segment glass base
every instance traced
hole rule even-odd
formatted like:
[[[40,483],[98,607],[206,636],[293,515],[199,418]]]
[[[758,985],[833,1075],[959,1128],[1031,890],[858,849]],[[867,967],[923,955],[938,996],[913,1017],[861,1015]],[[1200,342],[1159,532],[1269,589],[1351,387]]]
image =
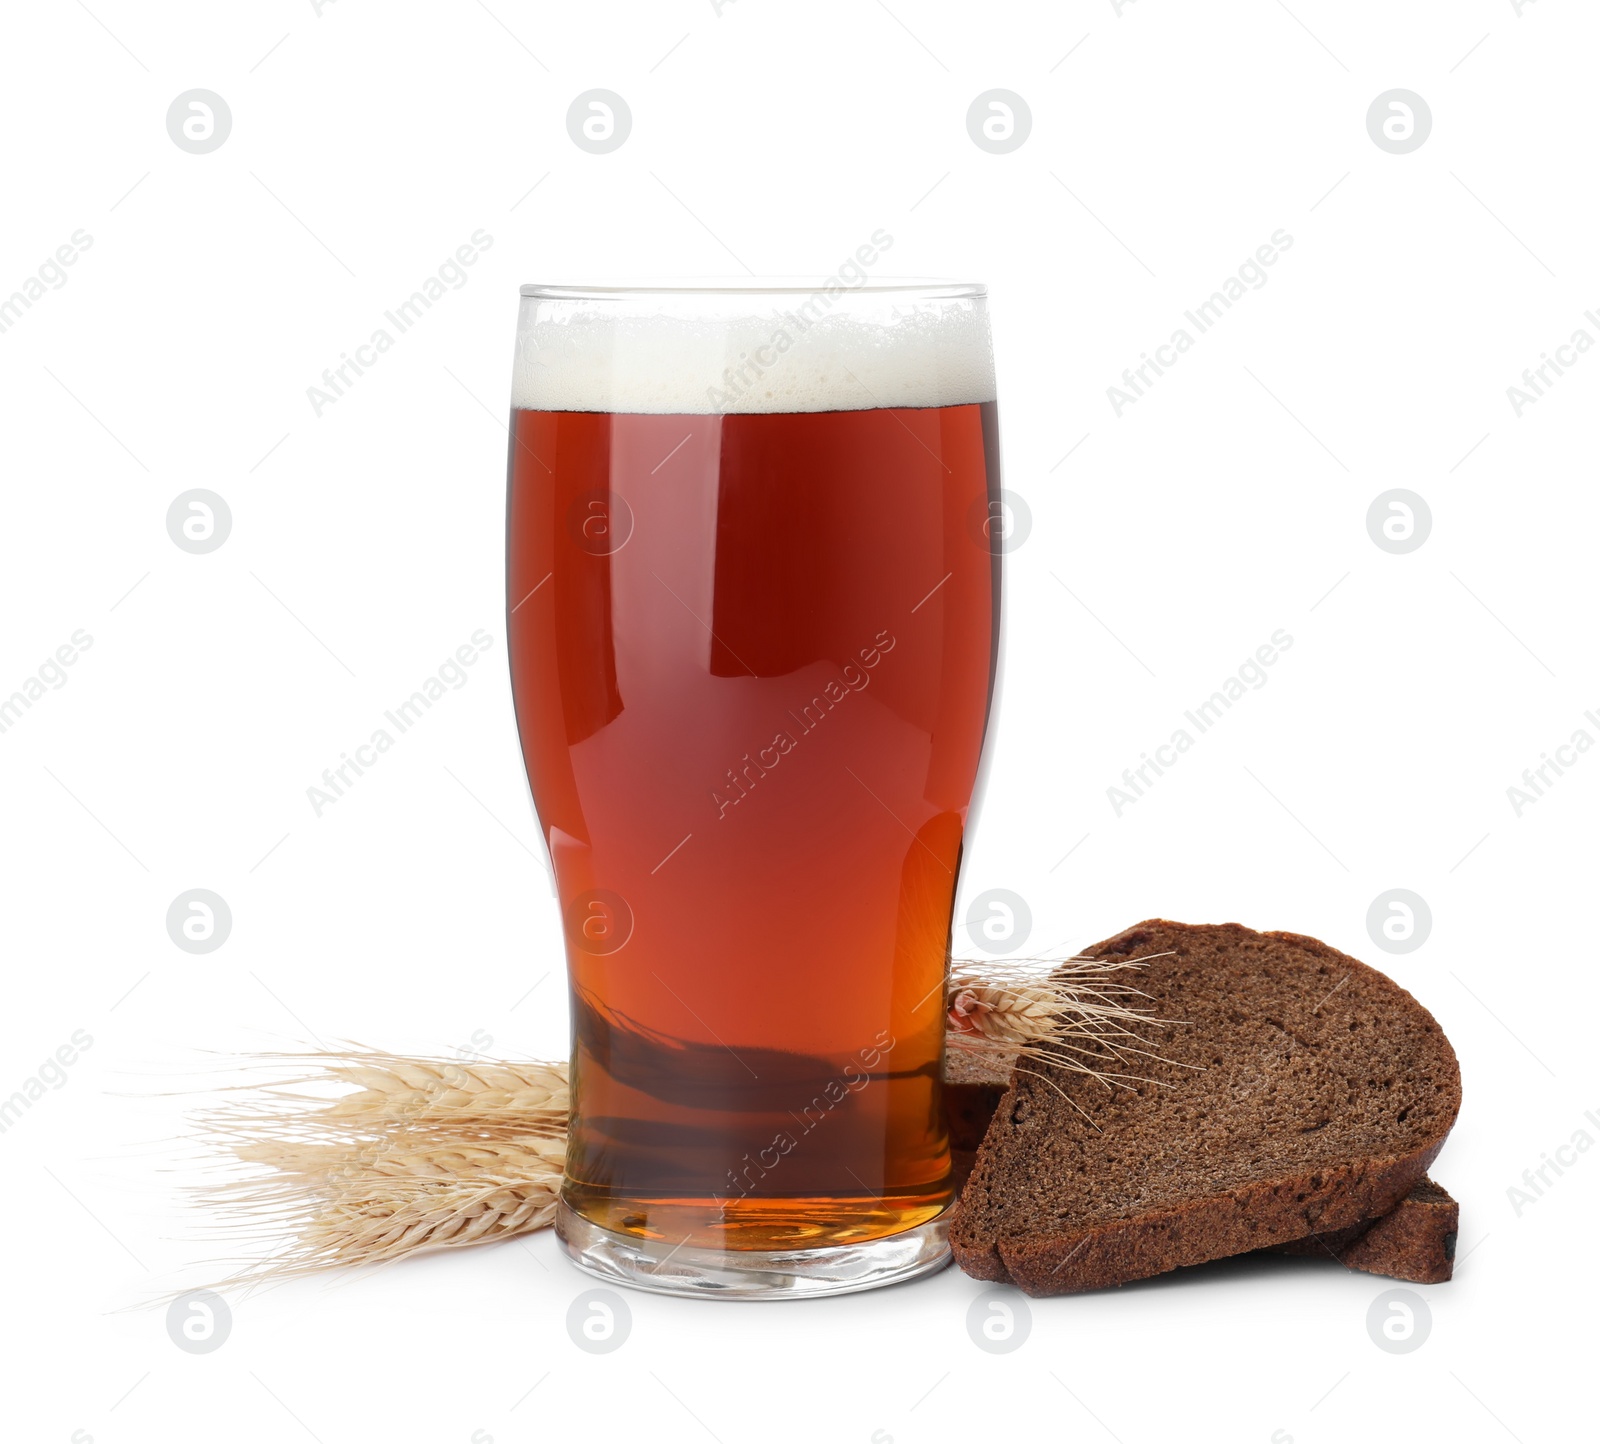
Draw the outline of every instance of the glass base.
[[[643,1239],[607,1230],[591,1223],[562,1200],[558,1206],[554,1229],[567,1255],[581,1271],[611,1284],[680,1296],[754,1301],[829,1296],[883,1287],[937,1271],[950,1263],[947,1217],[942,1216],[908,1230],[860,1244],[777,1251],[722,1250]]]

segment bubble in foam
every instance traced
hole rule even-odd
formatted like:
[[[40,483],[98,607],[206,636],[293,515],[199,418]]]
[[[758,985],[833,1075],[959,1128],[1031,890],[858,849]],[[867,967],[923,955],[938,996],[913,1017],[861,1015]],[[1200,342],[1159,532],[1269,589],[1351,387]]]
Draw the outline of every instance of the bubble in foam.
[[[524,296],[515,356],[512,405],[530,410],[673,414],[810,412],[898,407],[933,407],[992,401],[996,397],[989,323],[981,292],[958,288],[953,293],[933,294],[908,290],[753,294],[661,292]]]

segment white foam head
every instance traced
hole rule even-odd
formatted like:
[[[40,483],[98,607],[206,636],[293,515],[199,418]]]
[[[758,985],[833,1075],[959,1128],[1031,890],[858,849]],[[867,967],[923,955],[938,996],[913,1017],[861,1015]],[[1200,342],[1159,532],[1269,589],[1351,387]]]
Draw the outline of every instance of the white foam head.
[[[996,396],[989,325],[982,287],[882,283],[853,289],[578,290],[524,286],[515,355],[512,405],[528,410],[703,414],[861,410],[882,407],[932,407],[992,401]]]

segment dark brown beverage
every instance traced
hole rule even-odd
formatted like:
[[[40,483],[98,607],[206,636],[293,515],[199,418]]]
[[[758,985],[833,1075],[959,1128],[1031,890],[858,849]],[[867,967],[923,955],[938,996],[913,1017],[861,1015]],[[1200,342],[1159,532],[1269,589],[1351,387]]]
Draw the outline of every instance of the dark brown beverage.
[[[556,869],[573,991],[573,1110],[565,1200],[588,1220],[614,1232],[728,1248],[775,1249],[865,1241],[934,1218],[951,1200],[950,1161],[940,1104],[944,982],[963,832],[978,773],[998,657],[999,558],[987,525],[998,490],[993,402],[936,407],[735,415],[513,411],[508,524],[509,650],[523,751]]]

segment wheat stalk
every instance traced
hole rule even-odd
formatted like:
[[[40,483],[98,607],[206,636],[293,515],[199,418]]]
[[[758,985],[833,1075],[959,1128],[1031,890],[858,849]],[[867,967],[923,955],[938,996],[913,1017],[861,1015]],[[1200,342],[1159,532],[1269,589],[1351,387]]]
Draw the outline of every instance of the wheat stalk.
[[[266,1055],[262,1062],[292,1071],[271,1086],[246,1087],[242,1095],[196,1116],[202,1135],[230,1168],[230,1176],[198,1189],[201,1201],[231,1236],[292,1242],[241,1265],[221,1286],[252,1284],[348,1266],[385,1263],[424,1250],[462,1247],[532,1232],[551,1224],[561,1188],[569,1096],[567,1065],[547,1062],[473,1062],[402,1055],[352,1046],[303,1054]],[[1136,1056],[1153,1056],[1142,1027],[1158,1026],[1123,975],[1148,960],[1073,959],[954,963],[946,996],[948,1056],[975,1064],[995,1082],[1035,1061],[1086,1074],[1113,1088],[1139,1080],[1124,1069]]]

